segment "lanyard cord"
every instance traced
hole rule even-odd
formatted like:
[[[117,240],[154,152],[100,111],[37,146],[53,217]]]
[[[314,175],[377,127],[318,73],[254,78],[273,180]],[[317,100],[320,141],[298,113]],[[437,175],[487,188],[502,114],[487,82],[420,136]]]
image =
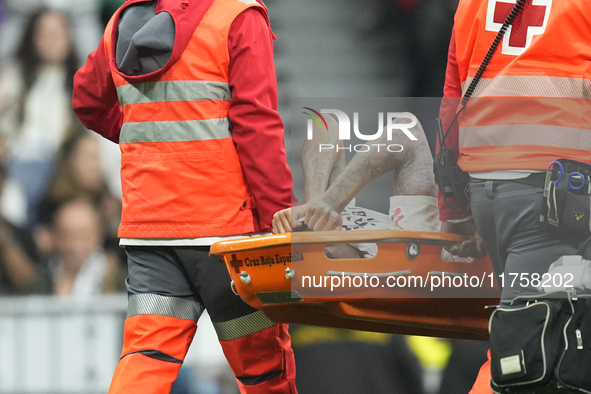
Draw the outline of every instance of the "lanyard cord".
[[[526,0],[518,0],[514,7],[501,27],[491,46],[488,51],[461,101],[462,108],[457,112],[446,132],[443,138],[444,142],[447,136],[457,119],[459,115],[466,107],[468,101],[474,92],[478,83],[482,77],[487,67],[491,61],[506,31],[517,15],[523,8]]]
[[[591,245],[591,236],[589,236],[580,247],[578,251],[576,253],[577,255],[581,255],[582,256],[585,252],[587,248]]]

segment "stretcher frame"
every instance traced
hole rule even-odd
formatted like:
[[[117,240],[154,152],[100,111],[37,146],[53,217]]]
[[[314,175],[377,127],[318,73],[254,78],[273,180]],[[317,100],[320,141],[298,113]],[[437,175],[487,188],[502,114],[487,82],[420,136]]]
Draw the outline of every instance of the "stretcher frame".
[[[494,280],[491,285],[468,292],[461,290],[442,294],[450,296],[435,298],[423,288],[397,289],[393,292],[377,293],[372,289],[356,289],[353,294],[345,292],[336,296],[327,292],[304,289],[297,284],[304,272],[310,275],[365,273],[383,275],[407,275],[412,271],[430,275],[441,274],[478,276],[493,272],[489,257],[474,260],[470,263],[441,261],[441,248],[459,243],[467,237],[453,234],[388,230],[361,230],[357,231],[303,232],[256,237],[217,242],[211,247],[211,254],[220,255],[224,260],[232,280],[231,285],[234,292],[250,305],[261,310],[272,320],[277,322],[314,325],[380,332],[466,339],[488,339],[488,320],[492,309],[486,307],[498,305],[499,291]],[[377,243],[378,254],[373,259],[329,259],[324,252],[326,244]]]

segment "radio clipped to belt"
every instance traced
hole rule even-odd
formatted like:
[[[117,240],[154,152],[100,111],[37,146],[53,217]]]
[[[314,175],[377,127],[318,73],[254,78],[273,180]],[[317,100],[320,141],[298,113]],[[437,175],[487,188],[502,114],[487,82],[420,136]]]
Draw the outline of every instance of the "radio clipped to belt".
[[[439,188],[445,204],[452,209],[457,209],[463,200],[468,199],[467,192],[467,188],[469,181],[468,174],[460,169],[454,158],[454,150],[445,146],[445,138],[442,127],[441,120],[437,118],[438,126],[438,134],[440,145],[440,151],[435,157],[433,165],[435,181]],[[453,197],[453,204],[447,201]]]
[[[550,164],[547,171],[544,192],[544,208],[539,220],[550,228],[581,234],[581,232],[588,233],[589,229],[591,182],[591,165],[565,159],[559,159]]]

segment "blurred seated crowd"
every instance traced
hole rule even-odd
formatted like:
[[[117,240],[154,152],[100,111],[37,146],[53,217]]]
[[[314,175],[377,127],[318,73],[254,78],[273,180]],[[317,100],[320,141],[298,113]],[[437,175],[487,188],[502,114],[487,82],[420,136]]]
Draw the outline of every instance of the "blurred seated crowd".
[[[104,293],[125,291],[124,281],[126,270],[123,250],[119,248],[116,234],[121,212],[121,196],[118,170],[120,161],[118,147],[87,130],[79,123],[71,108],[72,78],[87,54],[96,46],[106,19],[122,1],[106,0],[102,3],[94,0],[0,0],[0,295],[47,294],[82,297]]]

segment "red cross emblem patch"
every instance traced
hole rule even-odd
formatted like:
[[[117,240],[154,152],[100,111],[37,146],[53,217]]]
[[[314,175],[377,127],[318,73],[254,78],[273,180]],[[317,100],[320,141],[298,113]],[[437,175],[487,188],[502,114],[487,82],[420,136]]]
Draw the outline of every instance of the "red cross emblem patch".
[[[526,0],[524,8],[514,20],[507,30],[503,39],[501,53],[509,55],[519,55],[525,51],[531,44],[534,36],[541,35],[545,31],[550,14],[553,0]],[[488,5],[485,30],[498,32],[518,0],[488,0]]]

